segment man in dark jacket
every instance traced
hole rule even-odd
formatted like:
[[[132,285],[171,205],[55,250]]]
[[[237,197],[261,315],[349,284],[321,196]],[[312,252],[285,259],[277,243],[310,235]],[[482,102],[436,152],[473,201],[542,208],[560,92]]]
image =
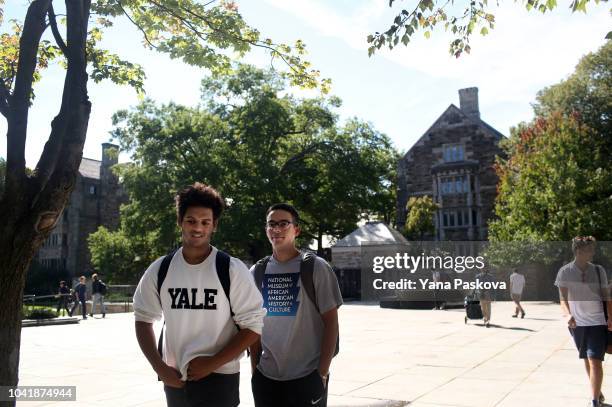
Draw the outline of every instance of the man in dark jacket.
[[[65,309],[67,314],[70,316],[71,312],[68,308],[68,305],[70,290],[66,285],[66,281],[60,281],[58,292],[58,296],[57,313],[59,317],[60,309]]]
[[[93,274],[92,277],[93,281],[92,286],[92,304],[90,312],[90,315],[92,318],[95,310],[96,303],[100,302],[100,310],[104,319],[105,317],[105,312],[104,297],[106,293],[106,286],[98,276],[97,274]]]
[[[74,291],[76,296],[76,300],[72,309],[70,312],[70,317],[73,314],[78,304],[80,303],[82,312],[83,319],[87,319],[86,306],[86,296],[87,292],[86,281],[86,277],[82,275],[79,279],[79,283],[75,286]]]

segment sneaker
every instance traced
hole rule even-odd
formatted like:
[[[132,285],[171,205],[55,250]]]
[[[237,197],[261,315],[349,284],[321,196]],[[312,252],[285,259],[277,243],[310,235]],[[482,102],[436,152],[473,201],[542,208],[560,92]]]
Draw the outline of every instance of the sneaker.
[[[601,405],[599,401],[597,400],[591,400],[588,404],[587,406],[590,407],[601,407]]]
[[[485,324],[485,327],[488,328],[490,327],[490,322],[487,321]]]
[[[605,401],[605,397],[604,397],[603,393],[600,393],[599,400],[598,398],[599,403],[603,405]]]
[[[522,320],[525,316],[525,312],[522,312],[521,317]]]
[[[516,314],[512,315],[512,318],[517,318],[518,316],[519,315]]]
[[[93,317],[93,314],[91,313],[88,315],[91,317]]]
[[[85,320],[87,319],[87,318],[86,316],[81,319]]]
[[[105,313],[103,313],[102,316],[102,318],[105,318]]]

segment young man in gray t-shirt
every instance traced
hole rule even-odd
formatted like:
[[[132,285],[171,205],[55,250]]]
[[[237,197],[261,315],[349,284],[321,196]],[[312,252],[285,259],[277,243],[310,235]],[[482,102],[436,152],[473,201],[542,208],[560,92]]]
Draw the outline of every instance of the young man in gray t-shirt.
[[[572,247],[575,257],[574,261],[565,265],[559,270],[555,283],[560,292],[560,303],[563,311],[567,318],[567,324],[579,353],[579,358],[583,359],[591,387],[591,407],[599,407],[603,405],[604,397],[601,392],[603,377],[603,370],[602,363],[606,354],[608,330],[612,330],[612,302],[609,297],[608,282],[605,270],[601,267],[591,263],[595,253],[595,239],[590,236],[573,238]],[[604,315],[604,302],[606,304],[608,319]]]
[[[251,347],[251,361],[253,369],[252,388],[256,407],[293,407],[312,406],[325,407],[327,402],[327,387],[329,380],[329,370],[338,337],[338,309],[343,302],[336,277],[328,263],[320,257],[315,257],[312,278],[315,301],[313,302],[303,286],[300,267],[305,254],[296,248],[295,239],[300,233],[299,216],[295,208],[287,204],[277,204],[270,207],[266,216],[266,232],[274,253],[263,266],[265,270],[259,288],[262,292],[267,313],[260,342]],[[251,270],[257,282],[257,264]]]

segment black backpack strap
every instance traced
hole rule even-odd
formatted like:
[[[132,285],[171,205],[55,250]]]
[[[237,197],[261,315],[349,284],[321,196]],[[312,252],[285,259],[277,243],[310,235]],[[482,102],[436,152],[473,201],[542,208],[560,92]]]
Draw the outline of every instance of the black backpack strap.
[[[161,294],[161,288],[166,277],[168,272],[170,263],[177,250],[174,250],[164,257],[158,271],[157,286],[157,290],[158,294]],[[161,296],[160,298],[160,305],[161,303]]]
[[[311,301],[314,305],[318,313],[320,313],[320,309],[317,302],[313,278],[316,255],[310,252],[306,252],[303,256],[300,265],[300,278],[302,287]],[[335,348],[333,356],[336,356],[339,352],[339,331],[338,333]]]
[[[599,283],[600,289],[600,293],[602,300],[602,304],[603,308],[604,316],[607,322],[608,317],[607,308],[607,295],[604,295],[604,289],[602,284],[601,275],[602,267],[598,265],[595,265],[595,267]]]
[[[306,293],[308,297],[314,305],[317,311],[320,312],[318,304],[316,300],[316,296],[314,284],[313,279],[314,268],[316,257],[313,253],[305,252],[300,263],[300,278],[302,287]]]
[[[266,268],[271,256],[266,256],[258,261],[255,265],[254,274],[254,280],[257,287],[261,294],[263,286],[262,288],[263,279],[265,274],[265,272]]]
[[[166,277],[168,272],[170,263],[177,250],[174,250],[167,255],[166,255],[162,261],[158,270],[157,286],[157,290],[160,302],[160,306],[162,305],[161,300],[161,288]],[[163,360],[163,340],[165,324],[165,320],[158,340],[158,352],[160,356]]]
[[[222,286],[224,293],[230,304],[230,310],[232,318],[234,314],[231,305],[230,294],[230,290],[231,282],[229,270],[230,264],[230,256],[226,253],[218,249],[216,256],[215,262],[217,275]]]
[[[230,293],[231,289],[230,269],[230,256],[226,253],[218,249],[215,261],[217,274],[230,307],[230,313],[233,320],[235,314],[232,309]],[[234,321],[234,324],[239,332],[240,328]]]

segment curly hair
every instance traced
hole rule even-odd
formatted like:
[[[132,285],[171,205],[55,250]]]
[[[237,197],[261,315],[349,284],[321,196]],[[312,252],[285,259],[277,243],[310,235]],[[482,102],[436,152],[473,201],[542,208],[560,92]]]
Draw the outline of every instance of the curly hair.
[[[184,217],[186,212],[189,207],[201,207],[210,208],[213,213],[213,220],[218,220],[225,206],[225,203],[218,191],[213,188],[202,183],[197,182],[192,185],[185,188],[178,192],[175,199],[178,223],[181,223]]]

